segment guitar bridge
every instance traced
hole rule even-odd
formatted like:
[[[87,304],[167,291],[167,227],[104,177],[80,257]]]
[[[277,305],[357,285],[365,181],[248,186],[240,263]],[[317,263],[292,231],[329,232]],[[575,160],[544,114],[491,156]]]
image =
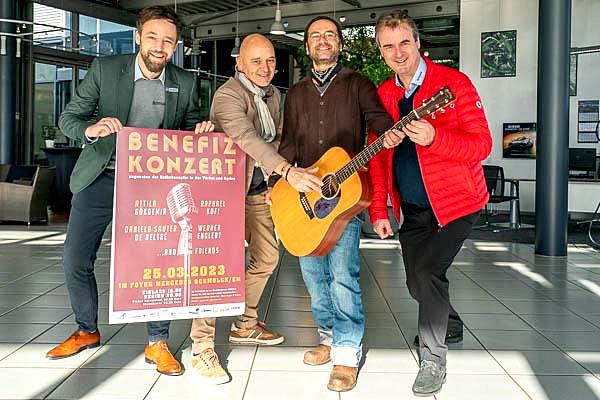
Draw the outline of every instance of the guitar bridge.
[[[311,220],[315,218],[315,215],[310,205],[307,197],[305,193],[303,192],[299,192],[300,202],[306,214]]]

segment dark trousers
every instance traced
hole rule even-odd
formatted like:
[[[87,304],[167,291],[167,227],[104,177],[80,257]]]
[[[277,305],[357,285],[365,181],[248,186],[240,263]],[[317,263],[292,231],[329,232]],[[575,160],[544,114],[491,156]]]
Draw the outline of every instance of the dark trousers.
[[[449,320],[453,324],[453,328],[462,327],[462,322],[458,314],[451,305],[449,299],[449,283],[446,276],[447,271],[471,230],[479,215],[480,211],[460,218],[440,228],[431,208],[423,208],[406,203],[402,203],[402,208],[404,220],[399,233],[400,241],[407,279],[407,284],[410,294],[419,303],[418,320],[418,330],[420,342],[419,356],[421,360],[431,360],[445,365],[447,349],[445,338]]]
[[[92,184],[80,192],[74,194],[68,225],[63,257],[63,262],[69,296],[79,329],[91,332],[97,330],[98,300],[98,291],[94,271],[94,265],[104,232],[112,219],[113,213],[114,170],[105,170]],[[147,322],[148,335],[151,341],[167,340],[170,321]]]

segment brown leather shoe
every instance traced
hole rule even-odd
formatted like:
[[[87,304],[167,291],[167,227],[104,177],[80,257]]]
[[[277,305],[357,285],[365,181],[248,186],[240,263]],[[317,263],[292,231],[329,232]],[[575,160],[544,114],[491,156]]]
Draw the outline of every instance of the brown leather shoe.
[[[172,376],[177,376],[183,374],[183,371],[180,363],[174,357],[171,353],[165,340],[161,340],[151,345],[146,345],[145,350],[145,361],[150,364],[156,364],[156,370],[160,373]]]
[[[321,365],[327,363],[331,360],[330,355],[331,347],[323,344],[320,344],[319,346],[313,349],[309,350],[304,354],[303,361],[305,364],[312,365]]]
[[[99,329],[92,333],[81,330],[77,330],[63,342],[46,353],[46,357],[49,359],[60,359],[72,356],[86,349],[98,347],[100,344],[100,336]]]
[[[229,336],[229,342],[239,344],[248,344],[271,345],[281,344],[284,340],[284,337],[278,333],[268,328],[264,322],[258,321],[256,325],[247,329],[239,328],[233,324],[232,325]]]
[[[330,378],[327,387],[330,390],[338,392],[343,392],[351,390],[355,387],[357,378],[358,368],[351,367],[340,365],[335,365],[330,375]]]

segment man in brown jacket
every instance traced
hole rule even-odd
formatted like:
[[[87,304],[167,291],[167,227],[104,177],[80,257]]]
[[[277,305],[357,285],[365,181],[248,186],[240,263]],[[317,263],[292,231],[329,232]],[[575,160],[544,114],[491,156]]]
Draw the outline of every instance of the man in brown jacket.
[[[213,99],[210,118],[216,125],[216,130],[225,132],[247,154],[246,163],[245,238],[248,243],[249,259],[245,277],[246,293],[246,306],[244,314],[238,317],[231,327],[229,341],[233,343],[275,345],[284,342],[283,336],[267,328],[263,322],[258,321],[257,307],[267,282],[278,263],[278,244],[274,234],[274,227],[265,197],[267,190],[266,176],[274,172],[283,176],[293,168],[295,178],[289,183],[299,189],[307,187],[317,190],[319,181],[315,176],[301,168],[291,167],[277,151],[281,139],[282,117],[280,110],[281,97],[277,88],[270,84],[275,72],[275,55],[273,46],[270,41],[260,34],[252,34],[245,38],[240,49],[240,55],[236,61],[236,74],[217,90]],[[198,318],[193,320],[191,332],[192,352],[189,369],[202,381],[217,384],[229,382],[229,377],[221,366],[214,350],[215,318]]]

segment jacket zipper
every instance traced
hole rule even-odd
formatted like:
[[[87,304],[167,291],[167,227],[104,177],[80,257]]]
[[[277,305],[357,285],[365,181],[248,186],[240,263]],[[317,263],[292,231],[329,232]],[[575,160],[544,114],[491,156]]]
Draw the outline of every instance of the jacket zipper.
[[[430,204],[435,217],[438,223],[438,230],[441,230],[443,227],[439,220],[438,215],[429,195],[426,181],[423,174],[421,161],[419,155],[419,151],[417,151],[417,160],[418,160],[421,177],[424,184],[425,190]]]
[[[422,166],[418,149],[416,147],[415,149],[417,152],[417,160],[419,164],[419,168],[422,180],[423,181],[427,197],[431,206],[434,216],[435,216],[438,223],[438,230],[442,229],[444,227],[443,226],[439,221],[438,215],[429,195],[426,181],[423,174]],[[416,102],[416,104],[420,104],[420,103],[416,101],[416,95],[413,101],[413,106]],[[423,86],[422,84],[420,89],[422,89],[424,85]],[[401,96],[404,96],[404,93],[402,93]],[[418,96],[422,93],[417,93]],[[425,83],[424,81],[423,84]]]
[[[425,189],[426,194],[432,209],[433,213],[436,218],[438,227],[438,230],[442,229],[443,227],[439,220],[438,214],[434,206],[430,196],[428,192],[428,186],[424,177],[423,173],[422,164],[421,162],[418,148],[414,148],[417,152],[417,160],[419,164],[419,168],[421,176]],[[416,101],[416,97],[413,101],[413,106],[415,103],[418,104],[420,103]],[[418,96],[422,93],[417,93]],[[421,85],[421,90],[423,87],[423,85]]]

